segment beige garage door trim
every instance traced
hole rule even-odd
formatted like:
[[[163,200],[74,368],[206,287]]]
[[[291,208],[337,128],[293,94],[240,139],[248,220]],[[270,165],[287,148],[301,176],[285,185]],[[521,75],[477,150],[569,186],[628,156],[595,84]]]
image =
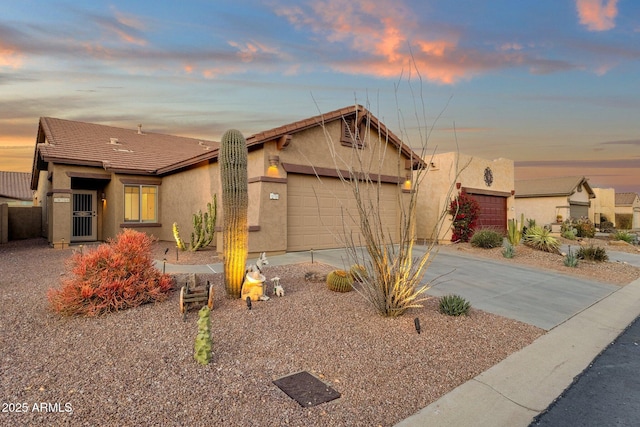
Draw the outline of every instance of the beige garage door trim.
[[[314,249],[324,249],[342,247],[341,241],[345,233],[344,227],[354,232],[354,238],[358,242],[357,212],[352,192],[348,185],[344,185],[339,179],[323,177],[321,182],[314,176],[295,174],[289,174],[287,178],[287,216],[287,251],[298,251]],[[397,226],[399,214],[398,203],[399,186],[395,184],[382,184],[381,199],[381,209],[384,227],[393,233],[394,238],[397,238]]]

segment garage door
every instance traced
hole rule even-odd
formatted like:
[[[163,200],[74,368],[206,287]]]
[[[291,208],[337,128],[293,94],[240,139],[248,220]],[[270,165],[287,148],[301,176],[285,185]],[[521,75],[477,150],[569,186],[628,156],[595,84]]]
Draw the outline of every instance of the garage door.
[[[314,176],[295,174],[289,174],[287,178],[287,201],[288,206],[287,231],[287,251],[294,251],[342,247],[341,240],[345,234],[345,230],[354,232],[354,239],[358,239],[359,235],[358,218],[355,201],[350,187],[335,178],[324,178],[320,181]],[[392,233],[393,239],[397,238],[398,201],[397,196],[399,190],[396,184],[382,184],[380,202],[381,216],[384,229]]]
[[[573,218],[577,219],[583,217],[588,218],[588,210],[589,206],[587,205],[582,205],[578,204],[570,203],[570,216]]]
[[[480,213],[478,221],[478,229],[483,228],[493,228],[501,230],[507,230],[507,201],[506,197],[475,194],[469,194],[480,204]]]

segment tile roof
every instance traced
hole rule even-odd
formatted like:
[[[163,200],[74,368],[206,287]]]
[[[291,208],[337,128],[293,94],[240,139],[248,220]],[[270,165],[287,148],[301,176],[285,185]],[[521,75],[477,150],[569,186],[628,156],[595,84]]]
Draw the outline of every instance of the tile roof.
[[[589,185],[586,178],[582,176],[570,176],[564,177],[541,178],[528,180],[519,180],[515,181],[515,198],[530,197],[569,196],[575,192],[578,185],[583,184],[590,194],[590,198],[595,197],[593,191]]]
[[[0,171],[0,197],[2,197],[19,200],[26,200],[24,201],[32,200],[33,196],[30,186],[31,178],[31,173]]]
[[[161,170],[185,163],[191,163],[215,157],[220,143],[183,137],[155,133],[139,132],[135,130],[47,117],[42,117],[39,122],[44,138],[39,137],[36,149],[41,159],[46,162],[51,161],[66,164],[97,166],[110,170],[127,173],[157,174]]]
[[[157,175],[168,173],[204,160],[214,160],[218,154],[220,143],[183,137],[154,133],[140,132],[136,130],[47,117],[41,117],[34,163],[34,172],[44,167],[43,162],[101,167],[107,170],[122,173]],[[377,129],[383,135],[388,136],[390,142],[401,149],[403,154],[414,159],[414,165],[422,162],[419,156],[405,144],[382,123],[369,112],[361,106],[350,106],[327,113],[288,124],[250,136],[247,140],[248,147],[261,145],[285,135],[297,132],[357,113],[361,117],[367,116],[373,128]],[[34,173],[35,181],[38,175]]]
[[[637,198],[639,197],[637,193],[629,192],[625,193],[615,193],[615,205],[618,206],[632,206],[636,199]]]

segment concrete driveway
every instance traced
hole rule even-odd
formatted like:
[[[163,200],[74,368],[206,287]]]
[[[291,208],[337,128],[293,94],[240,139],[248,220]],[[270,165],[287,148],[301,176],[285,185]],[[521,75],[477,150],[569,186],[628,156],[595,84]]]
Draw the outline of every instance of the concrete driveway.
[[[558,325],[619,289],[619,286],[601,283],[545,270],[539,270],[531,267],[468,256],[456,253],[453,248],[442,247],[425,275],[425,281],[433,281],[434,286],[428,291],[430,295],[439,296],[450,294],[458,294],[470,301],[473,307],[527,323],[548,330]]]

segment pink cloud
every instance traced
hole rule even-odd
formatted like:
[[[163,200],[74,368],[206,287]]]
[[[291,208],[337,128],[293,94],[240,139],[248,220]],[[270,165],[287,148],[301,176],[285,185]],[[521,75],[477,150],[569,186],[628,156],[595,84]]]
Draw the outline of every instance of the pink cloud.
[[[429,81],[441,84],[451,84],[468,79],[480,73],[500,67],[522,66],[526,60],[525,55],[519,52],[524,47],[515,43],[492,52],[469,49],[460,45],[461,34],[453,30],[437,34],[420,24],[411,10],[400,0],[318,0],[307,5],[277,8],[276,13],[284,17],[297,28],[311,30],[315,36],[329,43],[344,44],[353,55],[349,57],[335,60],[329,66],[343,73],[370,75],[378,77],[394,78],[415,69]]]
[[[617,0],[576,0],[576,6],[581,24],[587,27],[588,30],[593,31],[604,31],[609,30],[615,27],[615,22],[614,22],[618,12],[617,5]]]
[[[22,63],[22,59],[20,54],[13,48],[7,47],[0,45],[0,67],[6,67],[16,69],[21,67]]]

